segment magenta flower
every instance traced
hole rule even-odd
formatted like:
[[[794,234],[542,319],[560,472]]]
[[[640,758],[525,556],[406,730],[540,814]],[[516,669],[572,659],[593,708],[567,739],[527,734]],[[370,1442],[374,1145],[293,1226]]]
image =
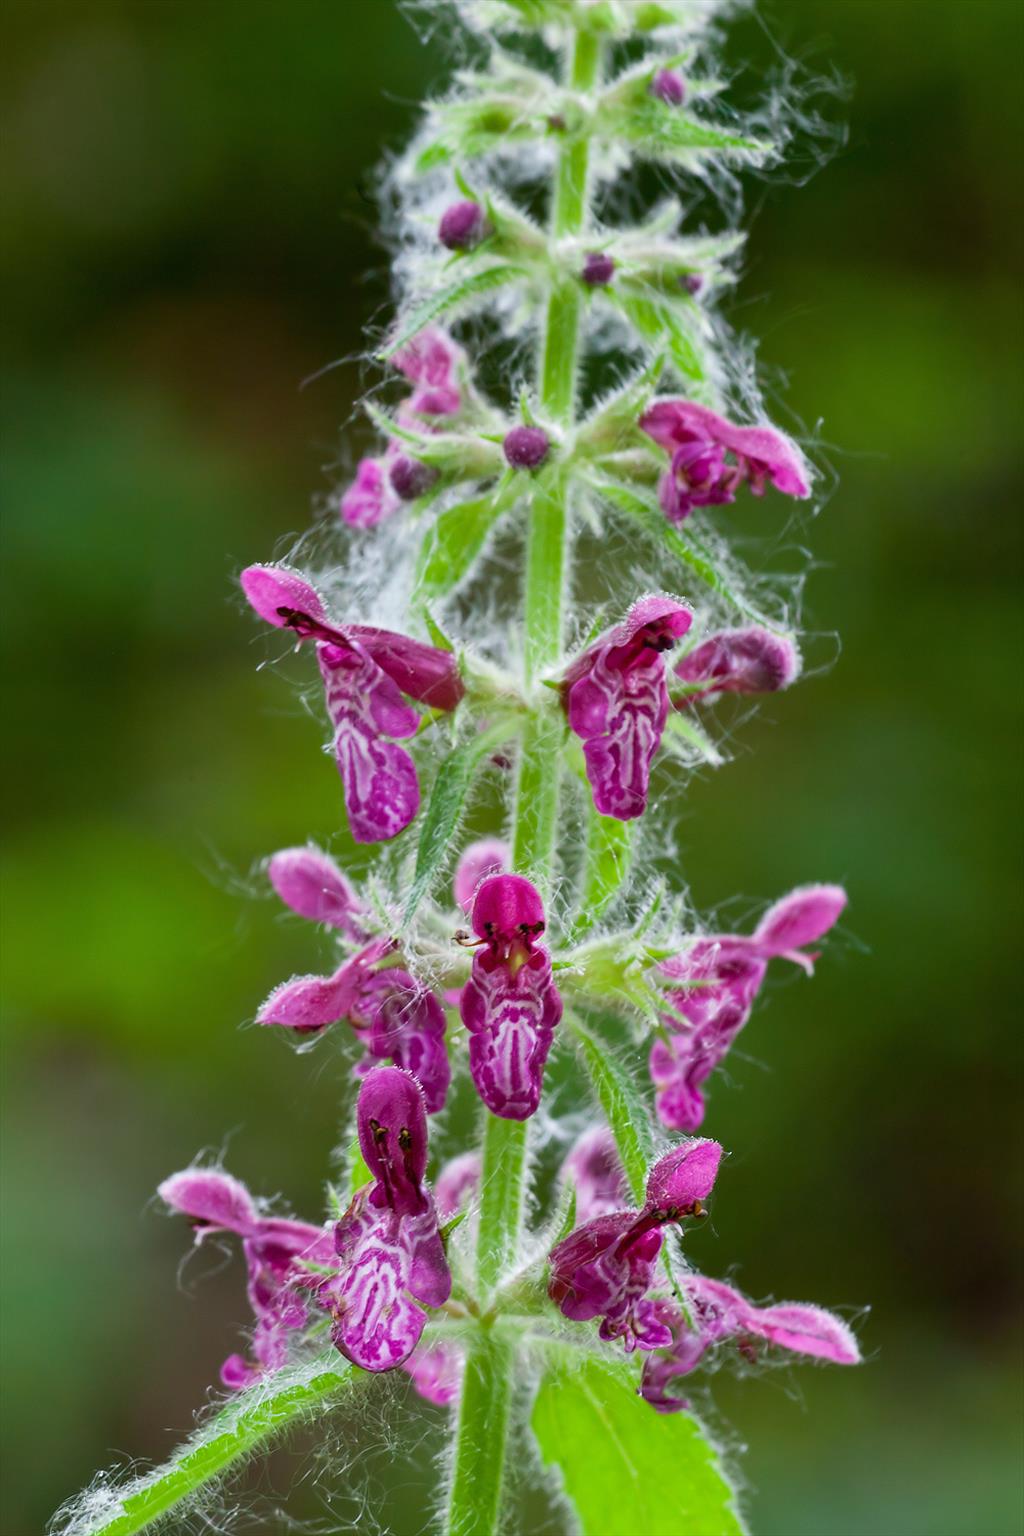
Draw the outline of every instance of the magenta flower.
[[[655,1264],[662,1242],[663,1226],[703,1215],[703,1203],[713,1188],[723,1150],[717,1142],[697,1139],[684,1141],[655,1163],[648,1176],[645,1204],[640,1211],[621,1210],[599,1216],[580,1227],[551,1252],[548,1294],[566,1317],[579,1322],[601,1317],[600,1337],[608,1341],[621,1338],[626,1351],[669,1347],[672,1336],[654,1301],[647,1297],[655,1278]]]
[[[304,918],[336,928],[355,943],[364,937],[356,919],[362,908],[350,885],[334,860],[313,845],[282,850],[272,855],[267,865],[267,874],[278,897],[292,910]]]
[[[448,207],[441,217],[438,228],[438,238],[445,247],[453,251],[465,251],[473,248],[490,232],[484,209],[475,201],[463,200]]]
[[[451,1074],[445,1038],[446,1024],[444,1009],[433,992],[403,969],[391,966],[373,968],[393,947],[392,940],[376,939],[348,960],[331,976],[297,976],[277,987],[260,1008],[257,1019],[260,1024],[285,1026],[303,1034],[315,1033],[338,1020],[348,1020],[367,1051],[355,1074],[364,1076],[382,1060],[389,1060],[413,1075],[422,1089],[429,1112],[435,1113],[444,1106]]]
[[[656,594],[634,602],[624,621],[606,634],[572,664],[563,681],[563,696],[571,729],[583,741],[587,772],[597,812],[626,821],[640,816],[646,808],[652,760],[660,744],[669,706],[663,654],[689,629],[693,614],[674,598]]]
[[[319,1288],[318,1299],[333,1317],[331,1339],[346,1358],[367,1371],[382,1372],[404,1364],[416,1349],[426,1321],[425,1309],[443,1306],[451,1292],[451,1279],[433,1201],[424,1181],[428,1153],[426,1109],[418,1082],[396,1067],[377,1067],[366,1076],[360,1090],[357,1114],[359,1145],[375,1181],[360,1190],[334,1230],[338,1272]]]
[[[857,1341],[843,1320],[826,1310],[807,1304],[788,1303],[759,1307],[729,1285],[691,1273],[682,1283],[695,1327],[691,1327],[675,1301],[661,1300],[657,1303],[659,1319],[671,1330],[672,1344],[646,1356],[640,1394],[660,1412],[674,1412],[688,1407],[687,1401],[672,1392],[673,1382],[693,1372],[713,1345],[734,1340],[743,1354],[753,1359],[758,1340],[793,1352],[845,1365],[860,1363],[861,1356]]]
[[[613,1135],[607,1126],[599,1126],[584,1132],[573,1145],[563,1162],[559,1177],[562,1183],[569,1182],[576,1188],[575,1220],[578,1227],[597,1217],[621,1210],[628,1196],[628,1185]]]
[[[514,469],[532,470],[538,468],[547,458],[550,448],[550,440],[547,433],[541,428],[522,425],[510,430],[505,436],[503,442],[503,451],[507,462]]]
[[[682,106],[686,98],[686,83],[680,71],[666,68],[659,68],[652,77],[649,88],[650,94],[667,105],[675,107]]]
[[[463,404],[458,380],[465,355],[445,331],[429,326],[394,356],[393,362],[415,387],[397,411],[401,425],[423,429],[424,419],[457,415]],[[405,456],[398,440],[390,441],[383,455],[362,458],[357,468],[355,481],[342,496],[340,507],[342,519],[351,526],[366,528],[376,526],[397,510],[401,502],[425,493],[436,474],[427,466]]]
[[[546,927],[542,901],[534,886],[522,876],[505,874],[488,877],[477,890],[472,911],[472,926],[480,942],[460,1002],[460,1015],[470,1034],[469,1050],[470,1070],[479,1095],[493,1115],[523,1121],[536,1111],[540,1099],[544,1067],[563,1005],[553,981],[549,951],[536,942]]]
[[[714,700],[723,693],[756,694],[778,691],[789,687],[799,673],[800,658],[791,640],[760,627],[752,627],[715,633],[682,658],[674,668],[675,676],[688,685],[687,692],[674,700],[676,707],[683,708],[697,700]]]
[[[252,1361],[234,1353],[225,1360],[221,1369],[221,1382],[232,1390],[248,1386],[267,1371],[278,1369],[287,1362],[289,1333],[306,1326],[307,1303],[296,1287],[308,1282],[309,1271],[302,1266],[303,1259],[322,1264],[333,1261],[333,1240],[330,1231],[287,1218],[261,1217],[245,1185],[220,1171],[192,1168],[167,1178],[159,1187],[159,1196],[173,1209],[188,1216],[194,1226],[197,1245],[212,1233],[228,1232],[241,1236],[248,1273],[248,1294],[256,1321],[252,1337]]]
[[[467,912],[471,909],[477,888],[486,876],[507,872],[511,859],[511,851],[507,843],[494,837],[469,844],[459,859],[453,882],[453,893],[457,905]]]
[[[481,1174],[481,1154],[472,1150],[459,1155],[445,1163],[439,1171],[434,1183],[435,1204],[442,1220],[449,1220],[463,1210],[476,1195],[479,1189]]]
[[[255,565],[243,571],[240,582],[251,605],[269,624],[292,630],[300,641],[313,639],[324,683],[327,708],[334,730],[334,749],[353,837],[360,842],[374,842],[396,836],[415,818],[420,800],[416,769],[410,754],[395,742],[415,735],[420,718],[402,695],[440,710],[454,709],[464,691],[453,654],[385,630],[359,625],[331,627],[319,594],[297,573],[284,566]]]
[[[701,1125],[706,1110],[702,1084],[722,1060],[748,1019],[771,958],[784,958],[812,973],[814,957],[804,949],[822,937],[837,921],[847,902],[846,891],[835,885],[814,885],[795,889],[768,910],[751,936],[735,935],[701,938],[683,955],[663,963],[660,969],[670,980],[686,984],[666,994],[673,1012],[662,1016],[668,1039],[656,1039],[651,1049],[649,1067],[656,1090],[657,1111],[663,1124],[675,1130],[694,1131]]]
[[[737,427],[707,407],[680,398],[656,400],[640,420],[640,428],[671,456],[671,463],[659,486],[660,504],[671,522],[680,522],[696,507],[733,502],[738,485],[747,479],[754,495],[762,495],[768,481],[780,492],[801,499],[810,495],[808,472],[800,452],[789,438],[769,427]],[[732,463],[726,463],[726,454],[732,455]]]
[[[611,255],[601,252],[589,252],[586,257],[580,275],[582,280],[587,286],[594,287],[606,286],[611,282],[614,275],[616,263]]]
[[[418,1346],[401,1367],[410,1377],[419,1396],[438,1406],[448,1406],[460,1396],[464,1363],[461,1351],[450,1344],[439,1343],[429,1346]]]

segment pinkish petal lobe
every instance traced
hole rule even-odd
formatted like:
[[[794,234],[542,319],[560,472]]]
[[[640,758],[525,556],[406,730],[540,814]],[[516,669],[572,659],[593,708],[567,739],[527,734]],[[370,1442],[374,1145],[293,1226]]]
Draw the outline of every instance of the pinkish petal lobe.
[[[504,873],[511,863],[511,851],[507,843],[497,839],[485,839],[471,844],[465,849],[459,860],[454,877],[453,892],[456,903],[466,911],[470,911],[478,887],[487,876]]]
[[[465,692],[459,671],[457,658],[454,653],[423,643],[393,632],[362,625],[346,626],[346,635],[361,646],[377,665],[396,685],[407,696],[436,709],[451,710],[459,703]]]
[[[196,1224],[200,1236],[204,1230],[224,1230],[246,1235],[258,1221],[256,1209],[248,1190],[241,1182],[218,1170],[191,1168],[171,1176],[159,1185],[158,1194],[171,1208],[187,1216]]]
[[[257,614],[267,622],[277,627],[289,627],[288,612],[300,612],[318,622],[327,622],[327,615],[319,594],[299,573],[286,566],[256,564],[242,571],[240,581],[245,595]]]
[[[684,1142],[673,1148],[655,1163],[648,1176],[646,1191],[648,1205],[663,1210],[677,1210],[685,1212],[709,1196],[714,1185],[722,1155],[722,1146],[713,1140],[695,1138]]]
[[[343,494],[340,504],[340,514],[343,521],[350,526],[364,529],[376,526],[393,514],[401,505],[399,498],[392,489],[388,473],[389,459],[382,457],[365,457],[358,464],[354,482]]]
[[[299,915],[312,921],[333,926],[353,937],[357,933],[352,919],[360,907],[355,894],[336,863],[315,846],[282,849],[271,857],[267,866],[268,877],[275,891],[284,904]]]
[[[765,913],[754,933],[754,941],[771,955],[782,955],[818,940],[833,927],[847,904],[847,894],[840,886],[823,884],[799,887],[782,898]]]

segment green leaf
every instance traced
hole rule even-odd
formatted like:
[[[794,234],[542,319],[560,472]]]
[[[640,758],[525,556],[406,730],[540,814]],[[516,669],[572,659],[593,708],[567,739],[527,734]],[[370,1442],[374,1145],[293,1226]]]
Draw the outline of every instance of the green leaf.
[[[504,719],[455,748],[442,763],[435,778],[429,803],[421,825],[415,872],[404,915],[405,924],[410,922],[448,853],[470,785],[480,762],[515,733],[518,722]]]
[[[737,591],[717,569],[710,553],[694,536],[682,534],[678,528],[669,523],[655,498],[617,482],[602,480],[594,482],[595,489],[618,509],[632,516],[642,523],[653,541],[668,549],[679,561],[740,612],[774,631],[776,627]]]
[[[346,1160],[347,1166],[347,1185],[349,1202],[353,1198],[357,1191],[374,1180],[374,1176],[366,1163],[357,1136],[352,1138]]]
[[[568,1022],[580,1045],[582,1059],[588,1078],[608,1122],[627,1176],[633,1197],[638,1205],[643,1203],[647,1172],[654,1160],[654,1146],[650,1123],[650,1112],[637,1086],[646,1076],[645,1064],[634,1046],[635,1063],[627,1066],[601,1035],[577,1017],[573,1015]]]
[[[701,122],[687,113],[660,103],[645,95],[630,105],[629,110],[613,114],[601,131],[608,137],[620,137],[638,144],[651,153],[673,157],[695,153],[721,153],[746,159],[763,158],[772,148],[770,143],[740,136]]]
[[[720,767],[725,759],[714,743],[699,726],[684,713],[670,709],[663,735],[662,746],[688,765],[692,765],[695,759],[713,767]]]
[[[686,320],[686,309],[690,301],[681,298],[660,300],[621,294],[615,296],[615,301],[640,335],[651,342],[668,345],[669,354],[678,372],[691,383],[703,385],[707,382],[708,370],[703,358],[695,327],[691,329]]]
[[[586,855],[581,911],[576,922],[576,932],[584,932],[600,919],[623,884],[629,869],[632,839],[632,823],[601,815],[590,803],[588,807]]]
[[[687,1414],[658,1414],[637,1395],[635,1377],[625,1366],[584,1357],[550,1370],[543,1379],[532,1411],[531,1426],[545,1463],[559,1467],[565,1491],[574,1506],[583,1536],[621,1536],[627,1531],[649,1536],[742,1536],[744,1526],[736,1508],[736,1496],[716,1453],[697,1420]]]
[[[440,316],[455,310],[478,296],[522,279],[526,275],[523,269],[506,263],[478,271],[433,295],[415,308],[400,327],[396,336],[378,356],[383,361],[390,358],[417,335],[427,325]]]
[[[440,513],[428,529],[420,549],[414,592],[414,601],[430,600],[441,596],[454,589],[469,571],[484,545],[492,527],[503,509],[503,499],[493,493],[486,496],[457,504]]]

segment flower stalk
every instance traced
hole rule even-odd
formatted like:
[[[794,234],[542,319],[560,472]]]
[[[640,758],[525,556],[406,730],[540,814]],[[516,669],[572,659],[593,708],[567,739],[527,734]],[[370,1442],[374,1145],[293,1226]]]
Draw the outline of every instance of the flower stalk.
[[[370,558],[309,575],[286,565],[250,565],[241,585],[258,618],[316,660],[351,840],[395,847],[361,884],[320,847],[292,845],[269,858],[266,876],[283,905],[327,931],[336,953],[323,973],[286,979],[259,1007],[256,1021],[301,1041],[327,1035],[345,1054],[357,1087],[349,1189],[321,1225],[276,1215],[221,1169],[186,1169],[160,1186],[165,1205],[192,1221],[196,1243],[221,1233],[241,1243],[254,1322],[247,1353],[228,1356],[220,1380],[239,1397],[167,1468],[127,1488],[102,1518],[72,1512],[61,1536],[128,1536],[208,1486],[272,1433],[381,1373],[403,1371],[420,1397],[451,1411],[444,1536],[493,1536],[509,1522],[510,1465],[531,1436],[583,1516],[594,1421],[611,1427],[625,1502],[667,1482],[649,1468],[672,1467],[665,1504],[643,1521],[741,1536],[735,1492],[679,1385],[723,1349],[749,1360],[767,1349],[851,1365],[859,1350],[842,1318],[803,1303],[760,1304],[678,1262],[679,1236],[691,1247],[724,1162],[721,1144],[703,1134],[711,1077],[750,1018],[773,959],[809,973],[847,898],[836,885],[802,886],[770,908],[748,934],[705,932],[645,862],[685,770],[724,762],[711,733],[723,701],[785,690],[801,671],[788,613],[739,565],[714,520],[739,494],[809,497],[813,476],[796,443],[758,419],[713,306],[741,242],[734,232],[683,232],[684,203],[671,199],[626,228],[615,225],[615,179],[644,159],[685,176],[710,164],[765,162],[773,147],[713,119],[694,44],[707,0],[456,0],[488,58],[438,104],[393,179],[409,236],[397,268],[404,295],[385,360],[404,381],[396,409],[366,408],[385,441],[336,499],[342,535]],[[531,385],[493,402],[478,380],[480,342],[448,330],[473,314],[517,342],[525,328],[535,362]],[[523,518],[521,606],[514,636],[495,630],[488,553],[514,513]],[[572,577],[582,528],[616,535],[615,554],[598,571],[608,602],[587,614]],[[506,824],[462,847],[459,827],[476,784],[500,783]],[[560,1054],[574,1108],[589,1103],[594,1117],[574,1147],[544,1084],[549,1056]],[[442,1112],[460,1076],[481,1098],[478,1140],[454,1146]],[[563,1161],[549,1211],[536,1224],[534,1172],[555,1144]],[[544,230],[513,195],[521,179],[548,193]],[[327,1330],[336,1371],[314,1354]],[[537,64],[557,41],[559,65]],[[567,630],[587,637],[567,655]]]

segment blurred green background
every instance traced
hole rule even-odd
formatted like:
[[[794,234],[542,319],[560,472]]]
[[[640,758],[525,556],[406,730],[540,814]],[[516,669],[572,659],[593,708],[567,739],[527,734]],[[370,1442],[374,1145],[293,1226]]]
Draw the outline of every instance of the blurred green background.
[[[281,1040],[237,1027],[275,980],[323,961],[322,941],[254,895],[252,861],[278,845],[336,835],[341,796],[314,722],[259,659],[266,654],[232,596],[232,573],[305,525],[311,497],[326,491],[360,379],[355,363],[300,381],[351,353],[388,292],[371,191],[374,163],[409,130],[417,98],[445,75],[443,46],[421,44],[388,0],[8,0],[3,156],[6,323],[4,486],[7,834],[5,890],[5,1536],[25,1536],[115,1452],[160,1458],[185,1428],[245,1315],[240,1268],[177,1270],[186,1234],[149,1204],[158,1180],[202,1148],[225,1149],[233,1172],[313,1215],[336,1132],[337,1055],[291,1059]],[[713,1133],[735,1152],[697,1261],[719,1274],[735,1263],[746,1290],[872,1309],[862,1328],[869,1362],[859,1373],[804,1370],[712,1386],[717,1413],[740,1457],[758,1536],[1010,1536],[1020,1530],[1020,1146],[1013,1133],[1019,1065],[1020,479],[1020,101],[1021,11],[1009,0],[775,0],[765,22],[742,18],[730,44],[734,60],[776,64],[775,43],[852,79],[847,145],[807,186],[756,183],[749,268],[733,317],[763,338],[763,362],[789,371],[786,402],[829,443],[840,487],[806,536],[817,563],[806,597],[809,627],[841,635],[839,659],[745,728],[737,762],[692,786],[684,828],[685,870],[698,906],[768,900],[803,879],[844,879],[853,897],[846,929],[813,983],[774,988],[713,1096]],[[437,1440],[411,1446],[386,1518],[400,1536],[422,1529]],[[350,1528],[361,1513],[312,1475],[292,1489],[289,1507],[326,1530]],[[380,1423],[350,1427],[371,1478],[388,1478],[388,1435]],[[305,1463],[301,1447],[273,1460],[262,1486],[282,1498]],[[748,526],[782,528],[785,511],[769,497]]]

